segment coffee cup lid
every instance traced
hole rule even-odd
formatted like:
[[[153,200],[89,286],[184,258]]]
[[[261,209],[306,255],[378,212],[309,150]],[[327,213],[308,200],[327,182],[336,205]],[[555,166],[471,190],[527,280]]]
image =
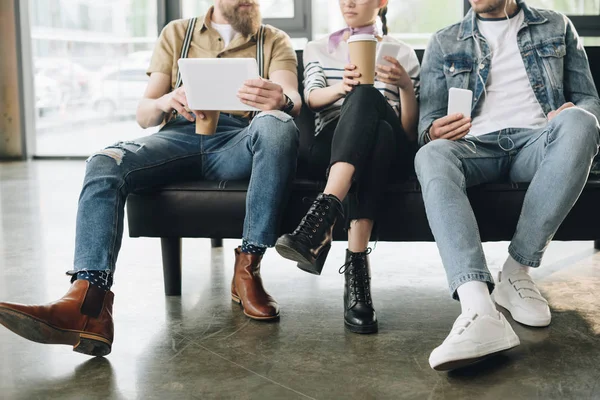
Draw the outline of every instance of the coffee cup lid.
[[[357,34],[349,37],[347,41],[349,43],[359,41],[377,41],[376,37],[374,35],[366,34]]]

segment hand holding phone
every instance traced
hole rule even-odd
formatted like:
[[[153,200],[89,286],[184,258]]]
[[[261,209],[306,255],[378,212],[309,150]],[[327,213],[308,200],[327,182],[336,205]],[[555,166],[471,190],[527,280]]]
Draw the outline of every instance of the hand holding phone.
[[[397,43],[381,42],[380,41],[376,57],[376,79],[389,85],[395,86],[401,89],[406,89],[412,86],[412,81],[403,67],[398,60],[398,55],[400,48]]]
[[[393,64],[386,60],[385,57],[391,57],[395,59],[398,57],[399,50],[400,48],[398,44],[390,42],[385,42],[381,41],[378,45],[376,57],[376,65],[393,66]]]
[[[462,138],[468,134],[472,126],[471,121],[472,95],[472,91],[464,89],[451,88],[449,92],[448,105],[448,111],[447,116],[435,120],[429,130],[429,136],[431,140],[442,139],[453,140],[457,140]]]
[[[450,88],[449,93],[447,115],[457,114],[461,114],[465,117],[471,117],[472,102],[473,94],[472,90],[455,88]]]

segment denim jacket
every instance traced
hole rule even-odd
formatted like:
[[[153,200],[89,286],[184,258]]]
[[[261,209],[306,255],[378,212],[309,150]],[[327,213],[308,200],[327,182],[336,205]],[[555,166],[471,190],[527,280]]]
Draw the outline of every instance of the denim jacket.
[[[566,102],[571,102],[594,115],[600,121],[600,100],[591,73],[586,53],[574,27],[567,17],[555,11],[530,8],[521,0],[516,0],[524,14],[524,21],[518,32],[518,46],[534,93],[545,114],[557,109]],[[453,87],[473,90],[473,113],[482,97],[484,85],[478,77],[479,72],[484,83],[487,83],[490,64],[489,57],[481,61],[490,51],[488,43],[479,31],[476,21],[476,14],[471,9],[461,22],[438,31],[429,42],[422,64],[419,133],[419,145],[424,145],[427,131],[433,122],[447,114],[448,90]],[[481,55],[475,44],[475,40],[479,40]]]

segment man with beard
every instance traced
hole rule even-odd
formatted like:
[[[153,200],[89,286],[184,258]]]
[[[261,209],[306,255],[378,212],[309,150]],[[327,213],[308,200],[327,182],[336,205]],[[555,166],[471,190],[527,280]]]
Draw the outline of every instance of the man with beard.
[[[490,295],[495,286],[494,301],[509,312],[514,320],[527,326],[544,327],[550,324],[551,316],[548,304],[529,274],[529,269],[538,267],[546,248],[582,191],[599,144],[600,103],[583,46],[570,20],[558,12],[531,8],[522,0],[470,0],[472,8],[461,22],[437,32],[430,41],[422,64],[420,122],[419,127],[421,148],[417,154],[415,164],[431,229],[435,237],[447,275],[452,296],[460,302],[462,311],[445,341],[430,354],[430,364],[434,369],[443,370],[457,368],[519,345],[519,339],[503,315],[497,311]],[[466,193],[466,187],[497,180],[530,182],[516,230],[508,249],[509,255],[495,283],[487,267],[475,217]],[[454,114],[446,116],[448,91],[452,87],[470,89],[473,93],[473,119]]]
[[[72,285],[67,294],[56,302],[41,306],[0,303],[0,323],[22,337],[41,343],[72,345],[75,351],[89,355],[102,356],[110,353],[113,340],[112,310],[114,294],[110,290],[123,232],[124,206],[128,194],[182,180],[234,180],[250,178],[242,243],[235,251],[234,275],[231,290],[232,299],[240,304],[245,315],[256,320],[271,320],[279,317],[279,306],[263,287],[259,268],[264,251],[275,244],[279,218],[295,172],[298,147],[298,132],[292,118],[299,113],[301,102],[297,89],[297,60],[289,38],[285,33],[270,26],[264,26],[262,54],[265,78],[248,81],[239,93],[240,100],[263,111],[251,118],[249,113],[221,114],[216,134],[208,136],[195,134],[195,118],[205,118],[202,113],[189,111],[184,87],[177,87],[177,62],[185,42],[189,44],[187,56],[192,58],[237,57],[255,57],[257,53],[257,37],[261,21],[258,2],[254,0],[217,0],[191,32],[191,40],[185,37],[189,21],[177,20],[167,25],[161,33],[148,70],[150,78],[146,92],[137,109],[137,122],[144,128],[165,124],[158,133],[132,142],[121,142],[100,151],[88,159],[86,173],[78,207],[74,267],[69,273]]]

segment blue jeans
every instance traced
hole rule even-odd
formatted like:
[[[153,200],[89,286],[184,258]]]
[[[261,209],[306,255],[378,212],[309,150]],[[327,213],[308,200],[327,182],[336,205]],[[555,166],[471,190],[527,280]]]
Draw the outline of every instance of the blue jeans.
[[[195,134],[195,124],[179,117],[165,125],[158,133],[132,142],[120,142],[93,155],[88,159],[83,188],[80,196],[77,217],[74,270],[95,270],[114,271],[123,233],[124,207],[128,194],[178,181],[203,179],[216,181],[250,179],[247,197],[243,236],[249,243],[272,247],[277,239],[279,220],[295,174],[299,140],[298,131],[291,116],[279,111],[260,113],[250,122],[227,115],[220,116],[216,134],[209,136]]]
[[[599,130],[595,117],[583,109],[573,108],[563,111],[543,128],[538,130],[508,129],[465,140],[454,141],[435,140],[422,147],[416,155],[415,164],[416,172],[422,187],[423,197],[430,226],[438,246],[453,297],[457,299],[455,290],[464,283],[473,280],[487,282],[492,291],[494,286],[492,278],[487,267],[476,220],[466,193],[465,188],[487,182],[509,179],[514,182],[531,182],[525,198],[517,228],[509,247],[509,254],[518,262],[529,267],[538,267],[545,250],[562,222],[577,200],[587,180],[592,160],[597,153],[600,142]]]

